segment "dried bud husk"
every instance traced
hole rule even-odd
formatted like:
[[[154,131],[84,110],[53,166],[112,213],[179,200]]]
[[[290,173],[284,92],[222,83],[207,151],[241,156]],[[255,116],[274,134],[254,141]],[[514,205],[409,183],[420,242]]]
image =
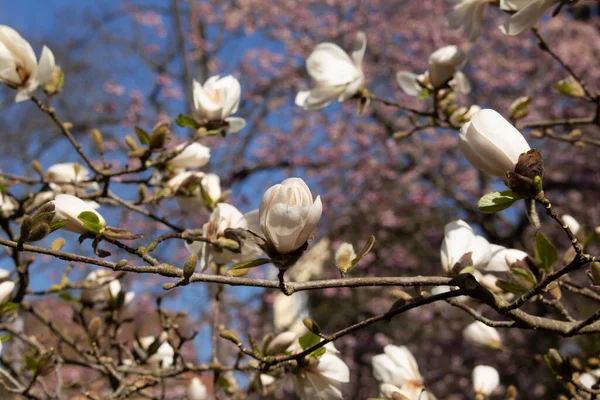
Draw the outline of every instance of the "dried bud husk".
[[[34,242],[40,240],[44,238],[51,233],[51,230],[50,225],[44,222],[41,222],[36,224],[36,225],[30,232],[27,239],[27,242]]]
[[[165,144],[167,143],[169,139],[170,125],[169,121],[165,120],[158,123],[153,129],[150,135],[150,139],[149,148],[154,151],[158,151],[164,148]]]
[[[92,339],[96,339],[99,335],[102,323],[101,319],[98,317],[94,317],[89,324],[88,329],[90,335]]]
[[[163,290],[168,290],[172,289],[178,285],[175,283],[170,282],[162,285]]]
[[[31,216],[25,215],[23,219],[20,226],[20,235],[19,242],[22,243],[26,242],[28,239],[32,229],[32,222],[33,220]]]
[[[393,392],[392,395],[392,400],[410,400],[409,398],[399,392]]]
[[[70,122],[65,122],[64,124],[63,122],[63,127],[67,130],[69,130],[73,128],[73,124]]]
[[[44,174],[43,169],[41,165],[38,160],[33,160],[31,164],[32,164],[33,169],[41,176]]]
[[[544,170],[544,166],[541,153],[535,149],[532,149],[520,155],[514,172],[508,172],[508,187],[514,192],[524,197],[535,197],[539,191],[534,183],[535,177],[543,178]]]
[[[241,344],[241,342],[239,338],[234,332],[228,330],[224,330],[219,333],[219,334],[221,338],[228,340],[233,343],[237,345]]]
[[[586,265],[590,268],[587,273],[593,285],[598,286],[596,285],[600,285],[600,262],[591,262]]]
[[[196,253],[192,253],[186,260],[183,267],[183,278],[187,281],[192,276],[196,269],[198,261],[198,257]]]
[[[306,328],[311,332],[319,336],[321,335],[321,330],[317,323],[312,319],[308,317],[305,317],[302,321]]]
[[[148,190],[146,186],[147,185],[141,184],[138,187],[139,202],[140,201],[142,204],[148,197]]]
[[[50,246],[52,250],[56,251],[60,251],[63,247],[65,244],[65,240],[62,238],[57,238],[52,242],[51,246]]]
[[[94,129],[92,132],[93,139],[95,144],[98,149],[99,152],[102,153],[104,152],[103,139],[102,133],[97,129]]]

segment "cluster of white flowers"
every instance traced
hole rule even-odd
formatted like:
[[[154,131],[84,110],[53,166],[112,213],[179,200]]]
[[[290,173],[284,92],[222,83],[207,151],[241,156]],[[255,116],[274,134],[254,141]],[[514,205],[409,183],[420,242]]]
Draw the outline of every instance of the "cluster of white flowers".
[[[111,271],[105,270],[97,270],[91,272],[85,280],[89,287],[81,290],[80,300],[84,304],[92,306],[100,304],[111,309],[117,309],[128,306],[133,301],[135,294],[133,291],[125,292],[122,289],[121,283],[113,276]]]
[[[226,203],[219,203],[212,213],[208,221],[203,227],[203,237],[211,239],[217,239],[224,236],[227,229],[243,229],[261,237],[280,254],[288,254],[297,250],[309,240],[320,219],[322,211],[320,196],[314,200],[310,190],[304,181],[299,178],[288,178],[281,183],[273,186],[266,191],[262,198],[259,209],[243,214],[235,207]],[[185,243],[190,253],[198,254],[203,270],[207,268],[211,262],[218,264],[247,261],[256,258],[262,251],[255,241],[249,240],[243,242],[239,251],[234,252],[227,249],[219,249],[204,242]]]
[[[470,40],[474,41],[480,36],[485,8],[491,4],[497,5],[502,10],[512,14],[504,24],[500,28],[505,35],[515,36],[533,27],[546,11],[562,0],[451,0],[450,1],[456,4],[453,11],[449,17],[449,28],[456,29],[463,25]]]

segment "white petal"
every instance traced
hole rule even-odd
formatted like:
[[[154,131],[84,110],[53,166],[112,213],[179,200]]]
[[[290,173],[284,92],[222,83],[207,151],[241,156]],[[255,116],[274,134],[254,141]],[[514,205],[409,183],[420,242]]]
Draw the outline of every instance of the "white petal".
[[[246,126],[246,122],[244,118],[238,117],[229,117],[225,118],[225,120],[228,124],[227,132],[232,133],[236,133],[240,131]]]
[[[195,377],[191,381],[187,393],[187,400],[208,400],[208,391],[206,387],[199,378]]]
[[[11,295],[11,294],[15,287],[15,283],[11,281],[5,281],[7,282],[0,283],[0,305],[3,304],[8,301]]]
[[[354,46],[354,49],[351,54],[351,57],[354,62],[355,66],[360,69],[364,56],[366,48],[367,42],[367,38],[365,32],[359,31],[356,36],[356,42]]]
[[[338,46],[332,43],[322,43],[317,46],[307,59],[306,66],[308,72],[314,80],[318,82],[320,86],[335,86],[344,85],[351,82],[360,76],[360,71],[356,67],[352,59]]]
[[[41,84],[45,84],[51,79],[55,66],[55,61],[53,52],[47,47],[44,45],[41,55],[38,66],[38,80]]]
[[[420,85],[417,82],[417,75],[406,71],[399,71],[396,75],[396,80],[401,89],[407,94],[415,97],[419,95],[422,89]]]
[[[408,381],[420,381],[422,380],[416,360],[408,348],[403,346],[388,345],[384,347],[384,352],[393,360],[397,367],[401,372],[404,379]]]
[[[465,74],[459,71],[454,74],[453,78],[449,83],[452,88],[457,92],[465,94],[469,94],[471,90],[471,86],[469,81]]]
[[[308,95],[305,95],[303,91],[297,94],[296,103],[302,106],[306,111],[314,111],[325,107],[339,98],[345,90],[345,86],[327,86],[323,87],[315,88],[308,91]]]
[[[513,36],[517,35],[528,29],[532,28],[547,10],[555,4],[558,0],[537,0],[532,2],[527,6],[511,16],[501,28],[502,32],[508,35]]]
[[[565,214],[561,218],[564,224],[566,224],[573,234],[576,235],[579,231],[581,227],[581,226],[576,219],[569,215]]]
[[[475,393],[481,394],[487,397],[498,387],[500,383],[500,379],[498,371],[494,368],[490,366],[483,365],[479,365],[474,368],[472,374],[473,386]]]

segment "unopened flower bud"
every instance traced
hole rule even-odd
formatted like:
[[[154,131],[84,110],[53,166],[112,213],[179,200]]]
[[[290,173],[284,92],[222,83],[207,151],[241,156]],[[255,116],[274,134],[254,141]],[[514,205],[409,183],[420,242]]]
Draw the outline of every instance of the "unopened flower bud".
[[[92,130],[92,136],[95,144],[98,149],[99,152],[102,153],[104,152],[103,139],[102,133],[97,129]]]
[[[356,253],[351,243],[342,243],[336,252],[335,257],[335,262],[337,267],[342,275],[343,277],[353,265],[351,264],[356,257]]]
[[[321,334],[321,330],[317,323],[312,319],[309,317],[305,317],[302,321],[306,328],[311,332],[315,334],[320,336]]]
[[[227,330],[222,330],[219,334],[221,338],[228,340],[237,345],[239,345],[241,342],[239,338],[236,334],[231,331]]]
[[[587,273],[593,285],[600,285],[600,262],[592,262],[588,264],[589,268],[590,268]]]
[[[198,261],[198,257],[196,253],[193,253],[189,256],[188,256],[184,264],[183,269],[183,276],[184,280],[189,280],[189,279],[195,271]]]

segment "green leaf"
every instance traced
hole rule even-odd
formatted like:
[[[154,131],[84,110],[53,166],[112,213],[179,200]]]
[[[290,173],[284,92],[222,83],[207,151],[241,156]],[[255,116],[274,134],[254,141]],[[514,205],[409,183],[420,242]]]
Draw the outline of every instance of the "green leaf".
[[[527,289],[517,284],[513,283],[500,279],[499,278],[496,282],[496,286],[506,292],[515,294],[519,295],[527,291]]]
[[[363,248],[356,258],[353,259],[350,266],[354,266],[356,264],[365,256],[371,251],[375,242],[375,236],[371,235]]]
[[[562,94],[571,97],[579,98],[585,96],[585,92],[583,88],[579,82],[571,76],[558,82],[551,86]]]
[[[0,342],[4,343],[5,342],[9,341],[11,339],[11,335],[7,333],[0,336]]]
[[[84,211],[78,215],[78,219],[83,222],[85,228],[89,231],[96,234],[100,234],[105,227],[100,222],[100,220],[97,214],[91,211]]]
[[[431,89],[427,88],[423,88],[421,92],[419,94],[418,98],[419,100],[423,100],[431,95],[432,93]]]
[[[179,114],[176,119],[177,126],[178,125],[182,127],[190,127],[194,129],[197,129],[201,127],[201,126],[193,117],[182,114]]]
[[[522,283],[524,287],[530,288],[535,285],[536,282],[533,276],[527,271],[521,268],[511,268],[511,272],[515,277],[517,281],[517,282]]]
[[[267,258],[260,258],[255,260],[237,263],[232,266],[231,266],[230,270],[247,269],[256,267],[261,266],[270,262],[271,260]]]
[[[317,344],[321,341],[320,337],[311,332],[307,332],[307,333],[299,338],[299,343],[302,349],[305,350]]]
[[[69,292],[65,291],[60,291],[59,294],[60,297],[64,300],[68,302],[78,302],[78,300],[73,297]]]
[[[317,358],[321,357],[322,355],[326,353],[326,351],[325,347],[320,347],[308,355],[308,357]]]
[[[556,248],[548,238],[543,232],[539,232],[536,237],[535,260],[537,265],[542,269],[547,272],[552,270],[552,268],[558,259],[558,253]]]
[[[59,90],[63,87],[65,80],[65,76],[64,71],[61,70],[59,76],[58,82],[56,86],[57,88],[57,90]]]
[[[39,366],[39,361],[33,357],[28,355],[26,355],[24,361],[25,361],[25,365],[28,370],[34,371],[34,372],[38,370]]]
[[[11,302],[6,302],[2,307],[2,314],[3,314],[18,310],[19,306],[19,304]]]
[[[68,220],[66,219],[62,219],[50,223],[50,228],[51,232],[53,232],[57,230],[62,228],[68,224]]]
[[[517,201],[522,198],[520,196],[510,190],[499,192],[494,192],[488,193],[479,199],[478,203],[478,207],[480,211],[487,213],[495,213],[503,210],[510,207]]]
[[[135,125],[134,129],[140,143],[146,146],[150,146],[150,137],[148,133],[144,130],[141,128]]]

